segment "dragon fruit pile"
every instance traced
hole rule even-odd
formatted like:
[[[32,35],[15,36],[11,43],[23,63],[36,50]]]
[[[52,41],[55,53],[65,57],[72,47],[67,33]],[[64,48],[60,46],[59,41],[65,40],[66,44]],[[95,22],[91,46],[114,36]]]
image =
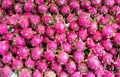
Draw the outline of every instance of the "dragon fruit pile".
[[[0,77],[11,77],[12,73],[17,73],[18,77],[120,77],[120,0],[0,0]]]

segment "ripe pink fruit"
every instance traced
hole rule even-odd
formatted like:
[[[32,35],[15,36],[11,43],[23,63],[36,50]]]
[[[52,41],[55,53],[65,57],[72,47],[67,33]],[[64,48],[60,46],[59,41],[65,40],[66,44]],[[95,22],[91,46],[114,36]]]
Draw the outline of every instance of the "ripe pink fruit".
[[[51,69],[58,73],[62,70],[62,66],[58,64],[58,62],[57,61],[53,61],[51,64]]]
[[[72,60],[67,60],[69,61],[65,64],[65,68],[67,72],[71,74],[74,73],[77,68],[77,67],[74,61]]]
[[[14,59],[12,63],[12,66],[15,71],[21,70],[23,67],[23,61],[18,59]]]
[[[116,33],[113,40],[116,44],[120,45],[120,33]]]
[[[6,65],[7,66],[2,67],[1,71],[1,75],[0,76],[3,77],[10,77],[12,74],[12,68]]]
[[[35,32],[31,29],[33,28],[25,28],[21,31],[21,34],[25,39],[29,39],[33,37],[34,33]]]
[[[78,10],[80,7],[79,1],[75,0],[71,0],[70,5],[71,9],[76,10]]]
[[[72,50],[72,45],[70,43],[66,42],[65,42],[61,45],[61,49],[67,53],[70,54]]]
[[[20,17],[19,23],[21,28],[27,28],[29,26],[29,22],[28,17],[27,17],[24,15]]]
[[[63,5],[65,6],[62,6],[61,10],[60,10],[63,15],[69,15],[70,13],[70,7],[67,5]]]
[[[42,20],[44,24],[49,25],[47,24],[52,24],[53,20],[52,16],[50,15],[52,14],[46,14],[42,16]]]
[[[113,36],[114,32],[113,27],[111,26],[105,26],[102,30],[102,34],[105,36],[103,37],[110,38]]]
[[[56,34],[55,37],[55,41],[58,43],[62,43],[66,41],[66,35],[64,34]]]
[[[107,65],[105,64],[111,64],[112,61],[113,63],[113,57],[110,53],[106,53],[102,56],[102,60],[103,64]]]
[[[49,8],[51,13],[58,13],[58,7],[53,1],[51,4],[50,2],[50,7]]]
[[[0,26],[0,34],[4,34],[8,32],[8,25],[4,23],[1,23]]]
[[[82,40],[86,40],[87,36],[88,36],[87,29],[83,29],[83,28],[79,30],[78,33],[78,37],[82,39]]]
[[[9,43],[6,41],[0,41],[0,54],[3,55],[9,50]]]
[[[13,56],[11,52],[7,52],[4,56],[3,54],[2,61],[4,63],[11,63],[13,59]]]
[[[1,8],[7,9],[11,8],[13,4],[13,0],[4,0],[1,5],[3,7]]]
[[[87,66],[86,63],[79,63],[78,65],[78,69],[82,75],[83,74],[84,74],[88,72],[89,71]]]
[[[66,26],[64,22],[62,21],[58,21],[57,23],[56,21],[55,28],[57,32],[58,33],[62,34],[66,32]]]
[[[77,36],[77,34],[73,31],[72,31],[68,33],[67,38],[70,43],[74,42],[76,40]]]
[[[85,74],[85,77],[95,77],[95,74],[92,72],[87,72],[89,73]]]
[[[109,50],[113,47],[113,44],[110,39],[106,39],[108,40],[103,40],[102,43],[103,47],[108,51]]]
[[[101,41],[103,37],[101,32],[99,31],[95,31],[97,32],[93,33],[93,39],[96,41]]]
[[[14,36],[13,44],[19,47],[20,46],[25,46],[25,42],[24,38],[23,38],[20,36],[16,36],[15,38]]]
[[[31,45],[34,46],[38,46],[42,43],[43,39],[43,37],[38,34],[34,35],[30,41]]]
[[[32,71],[31,70],[27,68],[23,68],[20,72],[20,76],[18,77],[31,77],[32,75]]]
[[[18,57],[21,59],[27,59],[30,54],[30,52],[28,48],[26,47],[20,47],[17,52]]]
[[[48,66],[46,62],[44,61],[40,61],[40,59],[37,63],[37,67],[40,72],[45,72]]]
[[[87,59],[87,65],[91,68],[95,70],[100,66],[100,62],[97,56],[96,56],[92,54],[90,54]]]
[[[41,58],[42,57],[43,49],[44,48],[38,47],[34,47],[31,52],[31,55],[34,60],[37,60]]]
[[[57,49],[57,43],[53,41],[49,41],[48,43],[47,41],[47,48],[54,51],[55,50]]]
[[[47,69],[44,73],[44,77],[56,77],[56,73],[53,71],[49,69]]]
[[[81,39],[77,41],[74,43],[75,50],[76,49],[80,51],[84,51],[86,48],[85,44]]]
[[[59,1],[61,0],[56,0],[56,3],[59,7],[61,5],[65,5],[67,2],[67,0],[63,0]]]
[[[29,68],[34,68],[35,62],[35,61],[30,58],[26,60],[25,63],[26,67]]]
[[[75,14],[71,14],[71,13],[67,16],[66,21],[69,23],[77,20],[77,16]]]
[[[69,23],[71,24],[69,25],[71,30],[76,31],[78,31],[79,27],[78,23],[76,22],[78,21],[74,21]]]
[[[81,13],[78,19],[78,22],[81,27],[85,28],[89,27],[90,22],[91,24],[90,16],[85,13]]]
[[[34,3],[29,1],[27,1],[26,3],[25,1],[24,10],[27,12],[29,12],[33,10],[34,8]]]
[[[40,71],[36,69],[33,73],[33,77],[43,77],[43,75]]]
[[[79,71],[75,71],[72,75],[71,77],[82,77],[82,75]]]
[[[55,58],[55,56],[54,51],[50,50],[46,50],[48,51],[44,52],[44,56],[45,60],[49,61],[53,61]]]
[[[37,25],[36,27],[36,31],[41,34],[44,34],[46,31],[46,26],[42,25]]]
[[[58,77],[69,77],[68,73],[64,71],[61,71],[58,75]]]
[[[22,7],[20,3],[16,3],[18,4],[15,4],[14,8],[16,13],[22,13],[23,9],[22,11]]]
[[[7,33],[4,35],[4,39],[9,41],[13,39],[14,38],[14,34],[10,32],[11,33]]]
[[[60,51],[59,53],[58,51],[57,61],[61,64],[66,64],[69,58],[68,54],[66,52],[62,51]]]
[[[75,62],[79,63],[84,60],[84,56],[85,54],[81,51],[75,51],[73,55],[73,58]]]
[[[115,0],[104,0],[105,5],[109,7],[111,7],[115,4]]]
[[[30,18],[30,23],[36,26],[37,25],[40,23],[40,19],[39,15],[32,15],[28,18]]]
[[[48,9],[47,5],[45,4],[40,4],[38,7],[38,12],[41,14],[47,13]]]
[[[104,48],[102,45],[98,44],[94,46],[91,48],[91,49],[93,53],[97,56],[101,56],[105,53]]]

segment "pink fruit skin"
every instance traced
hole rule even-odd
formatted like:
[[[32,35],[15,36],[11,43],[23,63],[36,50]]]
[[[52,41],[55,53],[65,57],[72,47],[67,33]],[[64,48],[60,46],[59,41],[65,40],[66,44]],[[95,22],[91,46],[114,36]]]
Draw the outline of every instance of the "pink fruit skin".
[[[48,8],[46,4],[41,4],[38,6],[38,10],[40,14],[43,14],[47,12],[48,10]]]
[[[5,56],[4,54],[2,59],[3,63],[11,63],[13,59],[12,53],[10,52],[6,53]]]
[[[84,60],[84,53],[81,51],[75,51],[73,55],[73,58],[75,62],[79,63]]]
[[[79,19],[78,17],[78,22],[81,27],[86,28],[88,27],[90,23],[91,23],[90,18],[86,13],[81,13]]]
[[[90,54],[87,59],[87,65],[91,68],[95,70],[100,66],[100,62],[97,56],[96,56],[92,54]]]
[[[46,29],[47,28],[43,25],[37,25],[36,30],[38,33],[43,34],[45,33]]]
[[[61,51],[58,53],[57,60],[60,64],[66,64],[69,58],[68,54],[66,52],[62,51]]]
[[[31,77],[32,75],[32,71],[27,68],[23,68],[20,72],[20,77]]]
[[[79,1],[75,0],[74,0],[70,2],[70,5],[71,9],[78,10],[80,7]]]
[[[14,6],[15,12],[20,13],[22,13],[23,9],[22,11],[22,7],[20,3],[18,3]]]
[[[75,41],[77,37],[77,35],[74,31],[70,31],[72,32],[69,32],[67,37],[69,42],[71,43]]]
[[[113,40],[116,44],[120,45],[120,33],[116,33]]]
[[[8,25],[4,24],[6,23],[1,23],[0,26],[0,34],[4,34],[8,32]]]
[[[53,61],[51,64],[51,69],[58,73],[62,70],[62,66],[60,65],[59,64],[57,61]]]
[[[66,26],[64,22],[63,21],[59,21],[55,24],[55,28],[57,32],[57,33],[64,34],[66,30]]]
[[[17,52],[18,57],[21,59],[27,59],[30,54],[30,52],[28,48],[26,47],[20,47]]]
[[[58,7],[55,3],[51,2],[53,3],[50,3],[50,8],[49,8],[51,13],[57,13],[58,11]]]
[[[70,77],[82,77],[82,74],[80,72],[76,71],[72,74],[72,76]]]
[[[34,8],[34,3],[32,2],[25,2],[24,9],[26,12],[29,12],[33,10]]]
[[[69,15],[70,13],[70,7],[66,5],[64,5],[61,9],[61,13],[64,15]]]
[[[3,77],[10,77],[12,73],[12,68],[8,66],[3,66],[5,67],[2,67],[1,71],[1,75],[0,76]]]
[[[34,35],[30,42],[32,46],[38,46],[42,43],[43,39],[43,37],[38,34],[37,34],[35,35]]]
[[[14,39],[13,44],[19,47],[20,46],[25,46],[25,42],[24,38],[23,38],[20,36],[16,36]]]
[[[71,53],[72,49],[72,45],[70,43],[66,42],[61,45],[61,49],[64,49],[62,50],[69,54]]]
[[[93,72],[89,72],[84,76],[87,77],[95,77],[95,74]]]
[[[59,1],[61,0],[56,0],[56,4],[60,6],[61,5],[65,5],[67,2],[67,0],[63,0]]]
[[[88,71],[89,71],[87,66],[86,63],[79,63],[78,65],[78,69],[82,75],[83,74],[88,73]]]
[[[24,38],[29,39],[33,37],[34,33],[35,32],[31,29],[33,28],[24,28],[21,32],[21,34]]]
[[[33,73],[33,77],[43,77],[43,75],[39,70],[35,70]]]
[[[75,21],[71,22],[70,23],[70,29],[74,31],[78,31],[79,27],[78,23]]]
[[[64,72],[65,71],[61,71],[58,75],[58,77],[69,77],[68,73]]]
[[[30,23],[36,26],[37,25],[39,24],[41,19],[40,18],[38,15],[31,15],[30,18]]]
[[[3,55],[9,50],[9,43],[5,41],[0,41],[0,54]]]
[[[45,52],[44,51],[44,56],[45,60],[50,61],[50,62],[54,60],[55,58],[55,56],[54,51],[48,50]]]
[[[77,68],[77,67],[74,61],[70,60],[66,63],[65,67],[66,71],[71,74],[74,73]]]
[[[82,39],[82,40],[86,40],[87,36],[88,36],[87,29],[80,29],[78,32],[78,37]]]
[[[76,49],[80,51],[84,51],[86,48],[85,44],[86,45],[81,39],[77,41],[74,43],[75,50]]]
[[[29,22],[28,18],[24,15],[20,17],[19,23],[21,28],[27,28],[29,26]]]
[[[13,0],[4,0],[2,3],[2,8],[7,9],[11,8],[13,3]]]
[[[42,57],[43,49],[42,48],[37,46],[38,47],[34,47],[31,52],[31,55],[34,60],[37,60],[41,58]]]
[[[57,49],[57,43],[53,41],[49,41],[47,44],[48,49],[53,50],[53,51]]]
[[[44,61],[40,61],[40,59],[37,63],[37,67],[40,72],[45,72],[48,66],[46,62]]]
[[[30,58],[26,60],[25,65],[29,68],[34,68],[35,62],[35,61]]]
[[[16,71],[21,70],[23,67],[23,61],[18,59],[14,59],[12,65],[13,69]]]

